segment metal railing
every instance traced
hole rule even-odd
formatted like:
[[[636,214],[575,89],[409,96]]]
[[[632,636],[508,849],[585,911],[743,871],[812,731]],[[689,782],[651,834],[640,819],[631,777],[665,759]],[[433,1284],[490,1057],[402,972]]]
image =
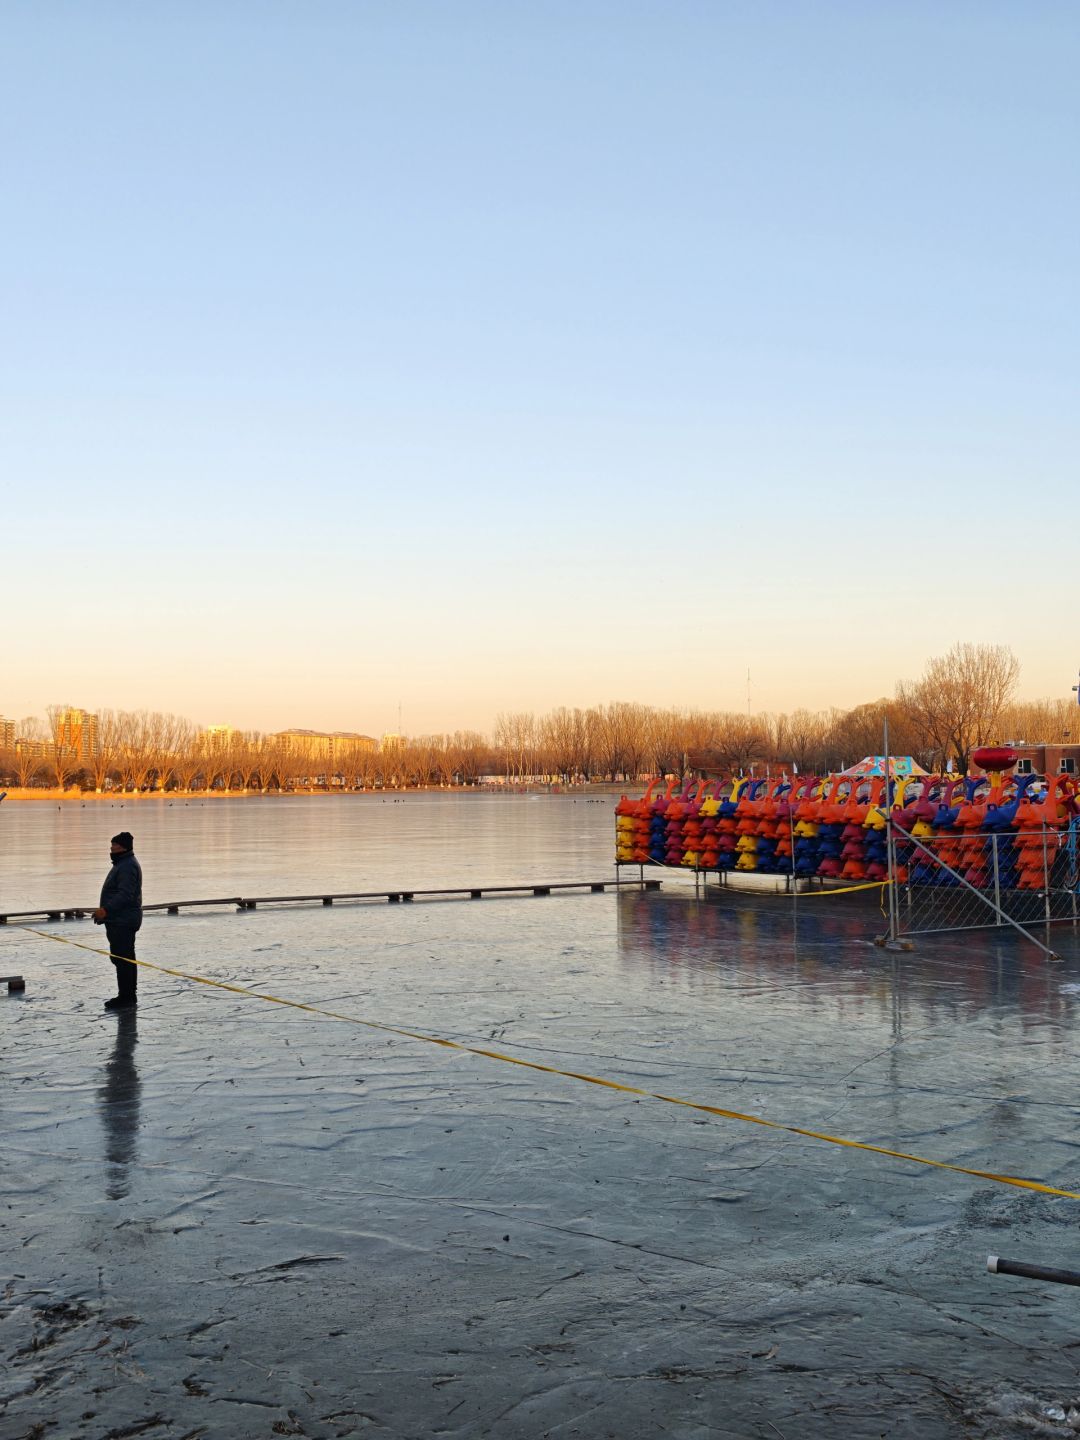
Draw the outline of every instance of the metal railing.
[[[1049,953],[1053,953],[1030,934],[1032,929],[1055,923],[1080,921],[1080,827],[1074,819],[1066,829],[1044,826],[1027,829],[914,835],[891,823],[891,854],[890,877],[895,898],[895,934],[913,935],[1002,926],[1018,929]]]

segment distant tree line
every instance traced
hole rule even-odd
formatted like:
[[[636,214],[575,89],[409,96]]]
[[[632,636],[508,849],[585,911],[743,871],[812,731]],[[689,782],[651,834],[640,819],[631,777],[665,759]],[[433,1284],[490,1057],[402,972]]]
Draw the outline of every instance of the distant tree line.
[[[0,777],[19,787],[45,785],[65,789],[76,785],[97,792],[238,792],[307,789],[362,789],[475,783],[485,767],[494,763],[489,742],[475,731],[416,737],[382,750],[360,737],[304,737],[261,734],[256,731],[204,731],[184,718],[162,712],[107,710],[97,712],[92,744],[76,745],[59,722],[65,707],[50,707],[48,725],[31,716],[17,724],[15,742],[0,748]]]
[[[967,769],[972,749],[982,744],[1020,738],[1058,744],[1080,738],[1080,714],[1069,700],[1024,702],[1014,700],[1020,665],[1005,646],[958,644],[945,655],[930,660],[919,680],[899,683],[894,699],[880,699],[848,709],[796,710],[777,714],[665,709],[623,702],[585,710],[557,710],[540,717],[525,713],[499,715],[493,738],[506,774],[518,777],[547,772],[564,779],[592,774],[613,780],[644,775],[745,773],[752,768],[797,768],[802,773],[825,773],[841,769],[867,756],[882,753],[887,719],[891,754],[912,756],[929,771],[942,771],[951,760],[958,771]]]
[[[12,785],[82,786],[95,791],[228,791],[469,786],[491,777],[513,785],[539,779],[570,784],[599,779],[632,782],[646,775],[724,774],[796,767],[800,773],[827,773],[882,751],[884,720],[888,720],[890,753],[911,755],[928,770],[965,769],[976,745],[1018,738],[1057,744],[1080,738],[1080,715],[1069,701],[1017,702],[1014,697],[1020,666],[1005,646],[956,645],[946,655],[930,660],[919,680],[898,684],[896,696],[842,709],[761,714],[655,707],[633,702],[498,715],[491,738],[469,731],[404,738],[382,749],[358,736],[302,740],[250,731],[208,732],[175,715],[144,711],[99,711],[93,753],[79,754],[58,723],[62,707],[50,707],[48,726],[32,716],[16,726],[17,742],[0,749],[0,777]]]

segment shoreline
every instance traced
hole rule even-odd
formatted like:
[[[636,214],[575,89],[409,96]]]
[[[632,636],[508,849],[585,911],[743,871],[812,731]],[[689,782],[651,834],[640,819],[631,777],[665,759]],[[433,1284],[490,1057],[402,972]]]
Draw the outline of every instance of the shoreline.
[[[640,781],[633,784],[603,782],[595,784],[571,786],[555,785],[420,786],[397,789],[329,790],[317,788],[285,791],[252,789],[244,791],[202,790],[180,790],[145,792],[110,791],[106,792],[12,787],[5,791],[0,787],[3,802],[77,804],[107,802],[111,804],[162,801],[279,799],[319,797],[332,798],[367,796],[402,799],[410,795],[434,794],[477,795],[518,794],[588,796],[618,796],[640,788]]]

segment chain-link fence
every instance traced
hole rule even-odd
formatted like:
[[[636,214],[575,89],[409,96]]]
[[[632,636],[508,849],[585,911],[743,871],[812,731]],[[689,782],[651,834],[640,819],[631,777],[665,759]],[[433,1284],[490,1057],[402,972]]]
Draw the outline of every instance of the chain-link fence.
[[[1042,825],[1027,830],[915,835],[893,827],[898,930],[908,934],[1010,925],[1028,928],[1060,921],[1080,922],[1080,824],[1074,819],[1066,830]]]

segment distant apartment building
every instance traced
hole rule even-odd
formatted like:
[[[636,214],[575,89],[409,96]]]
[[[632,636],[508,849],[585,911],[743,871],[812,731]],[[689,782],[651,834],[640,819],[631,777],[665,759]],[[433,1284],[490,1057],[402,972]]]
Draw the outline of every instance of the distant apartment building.
[[[377,743],[373,737],[356,732],[334,732],[331,737],[338,751],[345,747],[354,747],[362,750],[373,751],[377,748]]]
[[[401,734],[391,733],[384,733],[379,743],[379,748],[382,753],[391,753],[399,751],[403,749],[405,744],[405,738]]]
[[[306,729],[294,728],[275,733],[271,738],[278,743],[287,754],[311,760],[328,761],[332,756],[332,739],[329,734]]]
[[[345,748],[352,747],[375,750],[376,742],[372,737],[353,732],[321,732],[297,728],[274,733],[270,738],[280,744],[289,754],[315,761],[332,762]]]
[[[211,754],[218,754],[226,751],[230,748],[235,731],[233,727],[226,725],[207,726],[203,733],[204,740],[207,748]]]
[[[16,737],[14,747],[16,754],[44,763],[54,758],[55,748],[51,742],[43,739],[31,739]]]
[[[92,760],[99,751],[99,724],[97,714],[68,706],[60,712],[52,725],[52,745],[60,749],[75,761],[84,764]]]
[[[10,750],[14,749],[16,737],[16,722],[0,716],[0,750]]]

